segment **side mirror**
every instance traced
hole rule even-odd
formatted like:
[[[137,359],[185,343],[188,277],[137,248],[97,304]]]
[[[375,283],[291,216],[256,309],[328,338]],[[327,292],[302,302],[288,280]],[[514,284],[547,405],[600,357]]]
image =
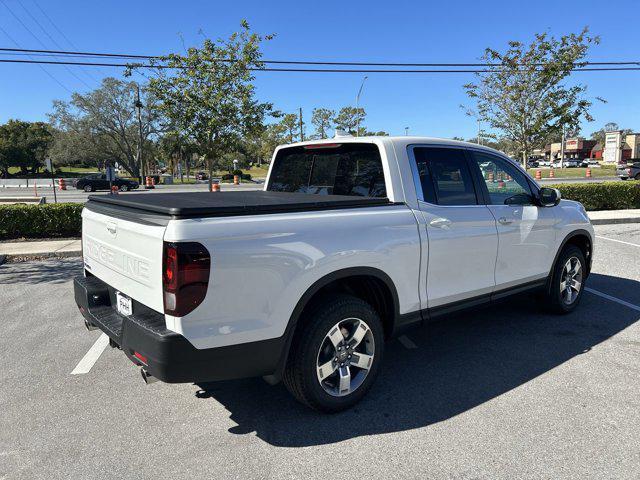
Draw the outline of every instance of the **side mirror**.
[[[561,194],[559,190],[553,188],[545,187],[540,188],[538,198],[540,206],[545,207],[552,207],[558,205],[561,199]]]
[[[505,199],[503,204],[515,206],[522,205],[529,205],[533,204],[532,198],[529,194],[523,193],[519,193]]]

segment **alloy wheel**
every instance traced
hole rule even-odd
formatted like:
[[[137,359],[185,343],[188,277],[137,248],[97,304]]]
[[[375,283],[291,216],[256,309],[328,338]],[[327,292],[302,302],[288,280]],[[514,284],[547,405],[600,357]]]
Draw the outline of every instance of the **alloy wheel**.
[[[373,363],[375,351],[375,343],[372,331],[363,320],[356,318],[345,318],[332,327],[326,335],[320,347],[317,357],[317,378],[324,391],[330,395],[340,397],[348,395],[361,386],[368,374]]]
[[[566,305],[570,305],[575,302],[580,292],[583,279],[582,269],[582,265],[580,261],[577,257],[573,256],[568,259],[563,268],[561,275],[560,288],[560,292],[562,300]]]

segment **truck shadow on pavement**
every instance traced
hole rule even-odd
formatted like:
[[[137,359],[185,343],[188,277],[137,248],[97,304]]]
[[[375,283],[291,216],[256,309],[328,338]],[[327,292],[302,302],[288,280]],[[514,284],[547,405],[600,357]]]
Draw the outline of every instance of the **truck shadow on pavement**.
[[[77,258],[56,258],[43,261],[33,261],[4,264],[0,266],[0,285],[5,284],[16,284],[20,283],[33,285],[47,283],[63,283],[73,279],[74,276],[82,274],[82,261]]]
[[[535,297],[527,295],[474,312],[460,314],[407,334],[419,348],[407,349],[397,340],[387,343],[384,362],[378,379],[364,400],[349,411],[332,415],[319,414],[297,403],[282,385],[271,387],[260,379],[255,379],[201,384],[196,396],[203,399],[215,399],[229,410],[231,419],[238,424],[228,431],[235,434],[256,433],[257,437],[274,446],[287,447],[300,447],[335,443],[355,437],[402,431],[423,427],[446,420],[482,404],[524,384],[575,357],[589,352],[591,348],[638,321],[640,312],[585,292],[578,310],[570,315],[559,316],[543,312],[537,306]],[[593,273],[587,285],[610,284],[620,291],[640,292],[640,282]]]

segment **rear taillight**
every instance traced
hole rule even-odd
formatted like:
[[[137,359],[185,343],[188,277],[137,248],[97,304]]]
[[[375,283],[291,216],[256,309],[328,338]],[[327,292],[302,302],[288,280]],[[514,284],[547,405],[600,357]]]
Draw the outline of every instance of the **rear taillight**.
[[[164,310],[166,314],[179,317],[184,316],[195,309],[205,298],[208,286],[211,260],[209,253],[203,245],[193,242],[179,242],[173,243],[165,242],[163,254],[163,270]]]
[[[631,168],[627,168],[626,170],[628,175],[631,175]]]

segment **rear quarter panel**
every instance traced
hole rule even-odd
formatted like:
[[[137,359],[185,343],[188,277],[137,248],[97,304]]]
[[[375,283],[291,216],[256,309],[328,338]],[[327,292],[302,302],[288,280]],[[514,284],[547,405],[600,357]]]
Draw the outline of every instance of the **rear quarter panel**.
[[[307,289],[323,277],[337,270],[353,267],[372,267],[382,270],[393,280],[399,297],[400,314],[420,309],[418,283],[420,260],[419,234],[413,212],[405,205],[391,206],[301,213],[179,220],[171,221],[166,230],[165,241],[199,241],[210,251],[212,262],[209,286],[205,300],[190,314],[181,318],[167,316],[167,327],[183,335],[197,348],[210,348],[281,337],[296,305]]]

